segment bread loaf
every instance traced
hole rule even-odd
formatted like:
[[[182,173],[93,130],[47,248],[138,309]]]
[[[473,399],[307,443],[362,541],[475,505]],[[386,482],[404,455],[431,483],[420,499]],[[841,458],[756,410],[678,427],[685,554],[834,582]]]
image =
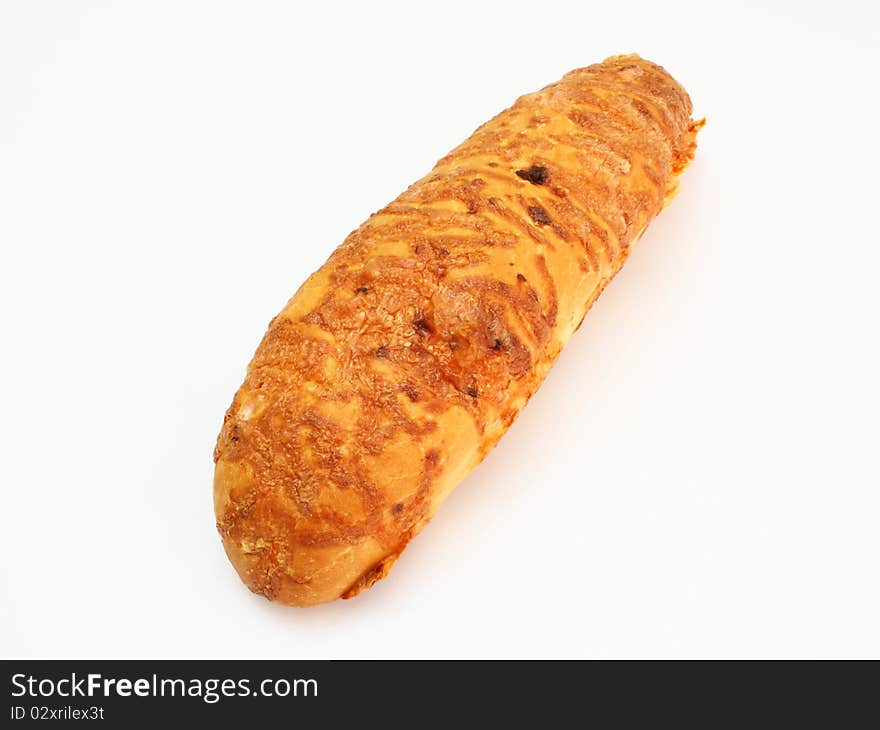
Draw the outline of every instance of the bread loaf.
[[[698,124],[691,120],[691,103],[684,89],[661,67],[630,54],[570,72],[558,82],[525,97],[487,123],[388,206],[368,218],[305,283],[271,323],[226,414],[215,452],[215,512],[225,551],[248,588],[272,600],[301,607],[354,596],[382,577],[455,487],[487,454],[521,411],[598,295],[621,267],[635,241],[676,192],[678,177],[693,155]]]

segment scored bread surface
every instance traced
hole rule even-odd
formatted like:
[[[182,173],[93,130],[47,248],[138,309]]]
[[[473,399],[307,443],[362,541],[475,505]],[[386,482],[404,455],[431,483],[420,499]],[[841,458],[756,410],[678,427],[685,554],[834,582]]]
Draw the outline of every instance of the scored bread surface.
[[[544,89],[525,96],[483,126],[395,200],[353,232],[272,321],[225,416],[215,451],[214,499],[218,529],[231,561],[250,590],[282,603],[304,606],[356,595],[382,577],[455,486],[480,462],[518,415],[593,302],[624,262],[630,246],[677,191],[677,177],[693,156],[697,129],[687,93],[663,68],[635,56],[619,56],[570,73]]]

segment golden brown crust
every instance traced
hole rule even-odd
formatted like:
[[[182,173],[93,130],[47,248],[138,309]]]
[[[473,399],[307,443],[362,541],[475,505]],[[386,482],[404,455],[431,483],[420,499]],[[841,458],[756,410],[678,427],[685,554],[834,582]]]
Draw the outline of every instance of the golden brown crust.
[[[303,606],[355,595],[386,574],[407,543],[426,523],[456,484],[484,457],[517,416],[588,309],[625,260],[630,246],[677,190],[677,177],[694,153],[696,130],[687,93],[661,68],[636,56],[622,56],[570,73],[556,83],[525,97],[484,125],[424,177],[351,234],[273,320],[226,415],[216,448],[215,503],[218,526],[228,556],[250,589],[276,601]]]

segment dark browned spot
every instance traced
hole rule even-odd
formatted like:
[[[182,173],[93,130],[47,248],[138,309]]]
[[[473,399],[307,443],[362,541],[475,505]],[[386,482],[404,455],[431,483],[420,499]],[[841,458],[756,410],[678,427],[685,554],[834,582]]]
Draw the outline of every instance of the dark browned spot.
[[[419,396],[418,392],[410,383],[405,383],[400,386],[403,391],[412,402],[416,402],[419,400]]]
[[[529,206],[528,211],[531,218],[537,225],[541,226],[548,225],[551,221],[551,220],[546,210],[540,206]]]
[[[545,166],[533,165],[528,168],[518,170],[514,173],[522,179],[536,185],[544,185],[548,179],[548,172]]]
[[[434,333],[434,327],[423,314],[419,313],[413,320],[413,324],[418,333],[423,336],[426,337]]]
[[[489,161],[488,166],[493,168],[498,166],[498,163],[496,162],[490,162]]]
[[[438,464],[440,457],[440,452],[436,449],[430,449],[425,455],[425,460],[429,466],[434,467]]]
[[[519,273],[517,273],[517,280],[521,282],[526,282],[526,278],[523,274]]]
[[[369,292],[369,288],[365,286],[359,286],[355,291],[360,294],[365,294]]]
[[[472,398],[476,399],[478,396],[478,392],[477,388],[472,386],[467,389],[467,394]]]
[[[394,504],[392,508],[393,513],[398,515],[403,512],[404,506],[402,502],[397,502],[399,503]]]
[[[376,349],[376,356],[383,359],[387,358],[389,353],[386,347],[381,346]]]
[[[502,349],[504,345],[503,341],[501,339],[497,338],[496,338],[493,343],[492,348],[494,351],[498,351]]]
[[[650,110],[644,103],[636,99],[632,101],[633,107],[643,116],[647,118],[652,118],[652,114]]]
[[[453,351],[457,350],[460,346],[460,342],[457,339],[453,338],[448,342],[449,349]]]

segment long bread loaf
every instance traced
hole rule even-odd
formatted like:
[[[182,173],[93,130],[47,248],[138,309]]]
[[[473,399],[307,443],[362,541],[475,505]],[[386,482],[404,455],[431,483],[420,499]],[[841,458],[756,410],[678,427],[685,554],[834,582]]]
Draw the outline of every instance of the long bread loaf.
[[[485,456],[518,415],[589,308],[625,260],[633,243],[676,192],[677,178],[693,155],[698,124],[691,121],[691,103],[684,89],[662,68],[631,54],[573,71],[539,92],[527,95],[483,126],[425,176],[351,234],[322,267],[308,279],[271,324],[226,415],[215,451],[215,508],[218,528],[229,558],[250,590],[282,603],[305,606],[356,595],[386,575],[411,538],[425,525],[451,491]]]

